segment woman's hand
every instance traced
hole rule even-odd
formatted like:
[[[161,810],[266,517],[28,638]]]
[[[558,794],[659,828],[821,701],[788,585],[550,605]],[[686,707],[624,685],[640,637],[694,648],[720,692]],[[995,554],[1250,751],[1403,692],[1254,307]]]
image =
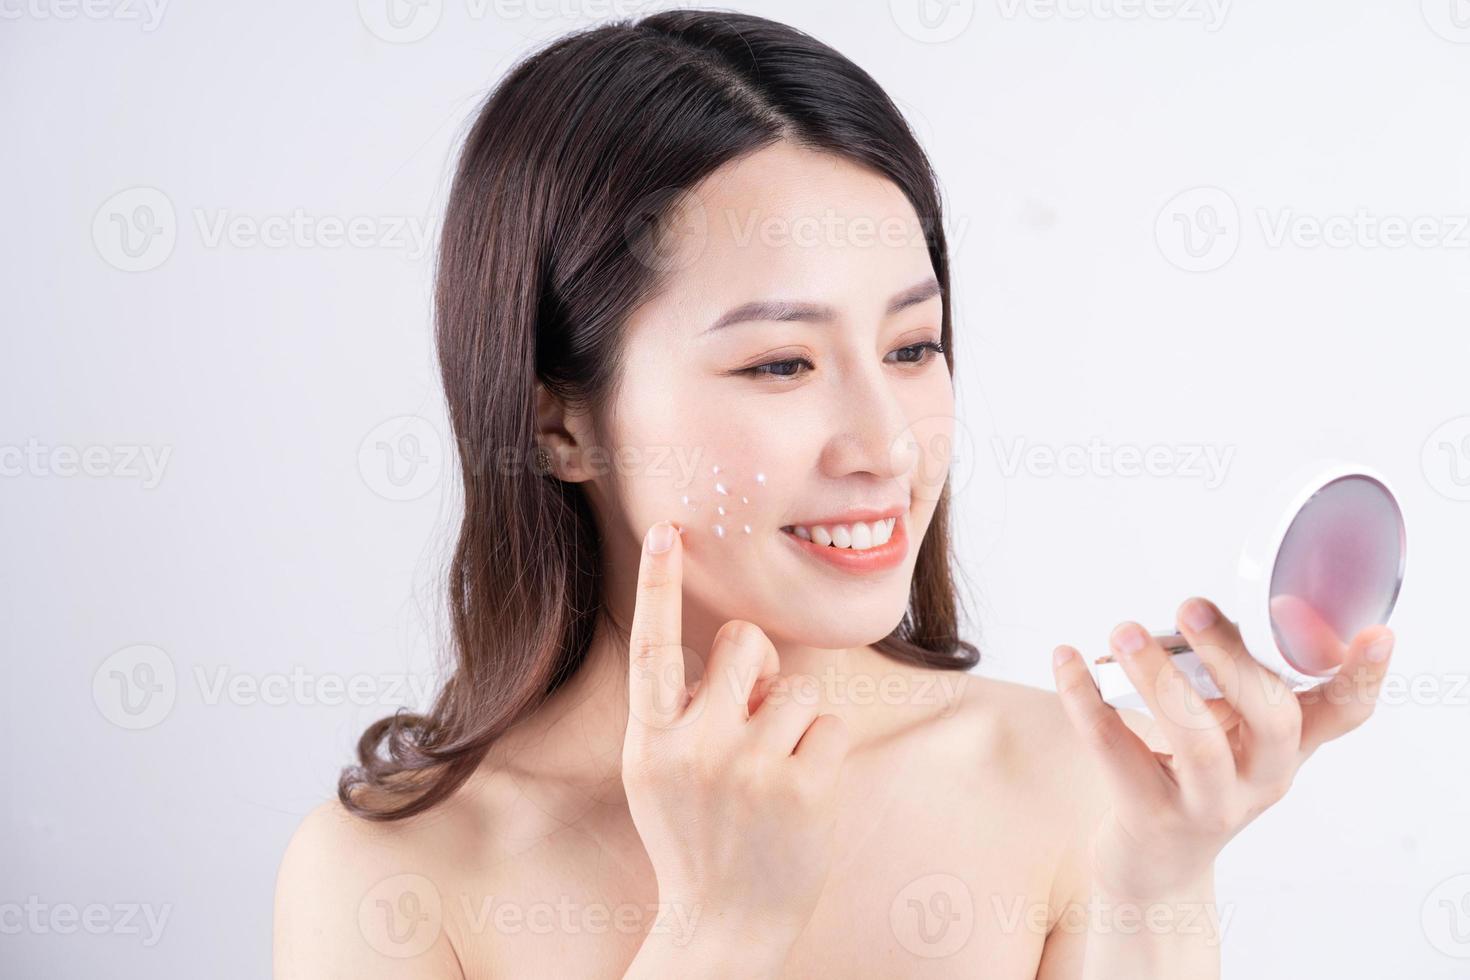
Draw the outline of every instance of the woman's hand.
[[[850,744],[846,722],[832,714],[819,714],[814,678],[779,678],[777,652],[759,627],[739,620],[726,623],[715,638],[703,676],[692,692],[686,687],[681,632],[681,541],[673,526],[664,522],[651,528],[644,541],[630,642],[630,708],[621,769],[631,814],[655,870],[661,905],[677,904],[700,936],[713,934],[719,943],[748,944],[735,950],[744,957],[755,952],[748,943],[769,940],[782,957],[810,917],[831,864],[838,774]]]
[[[1191,599],[1179,609],[1178,626],[1223,694],[1223,699],[1203,700],[1158,642],[1136,623],[1122,623],[1111,636],[1113,651],[1153,715],[1173,753],[1154,753],[1101,698],[1087,666],[1072,646],[1057,647],[1054,657],[1055,684],[1069,719],[1103,767],[1112,803],[1092,842],[1093,875],[1098,888],[1121,901],[1156,901],[1187,892],[1210,875],[1216,855],[1235,834],[1287,792],[1298,769],[1319,746],[1359,726],[1371,715],[1393,646],[1393,634],[1384,626],[1367,627],[1354,638],[1343,655],[1341,669],[1328,682],[1298,694],[1245,650],[1238,629],[1205,599]]]

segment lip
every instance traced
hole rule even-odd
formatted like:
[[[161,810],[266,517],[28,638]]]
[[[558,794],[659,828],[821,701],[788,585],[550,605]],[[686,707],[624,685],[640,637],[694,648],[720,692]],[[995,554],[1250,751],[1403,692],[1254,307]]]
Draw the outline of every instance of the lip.
[[[870,522],[890,518],[903,518],[907,512],[907,507],[895,505],[885,508],[856,508],[837,514],[814,518],[789,521],[785,526],[803,526],[810,527],[820,525],[830,526],[834,524],[850,524],[856,522]]]
[[[907,554],[908,540],[906,524],[907,512],[901,508],[891,508],[884,510],[862,509],[819,520],[795,522],[791,525],[811,526],[871,522],[888,518],[896,518],[892,537],[883,545],[859,551],[822,545],[800,539],[790,532],[781,529],[780,535],[800,553],[811,559],[848,573],[861,575],[889,570],[901,564]]]

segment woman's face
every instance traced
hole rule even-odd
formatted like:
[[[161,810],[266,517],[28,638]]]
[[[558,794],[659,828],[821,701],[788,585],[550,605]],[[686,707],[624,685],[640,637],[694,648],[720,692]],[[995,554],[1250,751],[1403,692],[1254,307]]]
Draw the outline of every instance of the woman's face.
[[[683,528],[685,621],[702,614],[715,626],[733,617],[756,622],[777,642],[831,648],[870,644],[890,633],[906,609],[915,559],[946,477],[953,426],[953,387],[941,350],[942,302],[919,219],[897,185],[846,160],[780,143],[725,166],[698,186],[648,260],[670,270],[667,288],[631,315],[621,376],[595,427],[602,435],[600,472],[589,486],[615,583],[634,579],[644,531],[666,519]]]

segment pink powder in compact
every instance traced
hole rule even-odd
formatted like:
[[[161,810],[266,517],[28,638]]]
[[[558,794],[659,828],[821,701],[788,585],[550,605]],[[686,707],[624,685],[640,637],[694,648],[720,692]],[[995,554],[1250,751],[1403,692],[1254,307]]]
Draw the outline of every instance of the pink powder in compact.
[[[1298,512],[1283,539],[1272,572],[1270,595],[1272,629],[1284,657],[1300,672],[1319,675],[1339,666],[1347,644],[1362,628],[1385,621],[1397,598],[1405,557],[1405,528],[1398,504],[1383,483],[1361,474],[1335,479],[1318,490]]]

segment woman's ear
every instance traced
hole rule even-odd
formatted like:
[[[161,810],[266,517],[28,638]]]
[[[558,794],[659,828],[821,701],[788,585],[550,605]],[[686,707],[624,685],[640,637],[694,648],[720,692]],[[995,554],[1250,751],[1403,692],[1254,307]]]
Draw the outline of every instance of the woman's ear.
[[[585,411],[571,407],[548,391],[539,381],[536,386],[536,436],[538,445],[550,453],[551,463],[550,475],[565,482],[586,482],[598,475],[593,464],[599,452],[594,442],[590,415]]]

